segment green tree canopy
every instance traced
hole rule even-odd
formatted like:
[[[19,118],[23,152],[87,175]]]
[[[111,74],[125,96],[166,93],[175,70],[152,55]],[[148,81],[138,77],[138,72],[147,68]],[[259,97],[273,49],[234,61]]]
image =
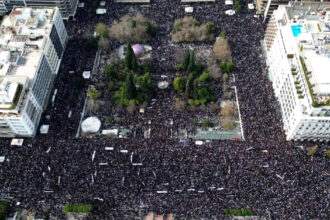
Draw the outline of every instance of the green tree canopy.
[[[175,89],[179,92],[183,92],[184,88],[184,83],[182,77],[176,77],[173,82],[173,85]]]
[[[113,67],[109,65],[106,65],[105,70],[105,74],[108,78],[112,79],[116,79],[118,78],[118,74],[117,73]]]
[[[133,78],[133,75],[130,73],[129,73],[126,78],[124,85],[124,94],[125,98],[129,99],[133,99],[135,98],[137,94],[136,89]]]
[[[189,62],[188,69],[189,71],[193,71],[195,66],[195,56],[194,49],[191,53],[189,59],[190,57]]]
[[[188,67],[190,60],[190,53],[188,49],[185,53],[182,63],[182,67],[185,71],[186,69],[187,71]]]
[[[151,77],[150,79],[150,74],[148,72],[143,75],[144,76],[137,77],[137,82],[143,92],[146,92],[151,88],[152,84]]]
[[[134,52],[131,46],[131,43],[128,43],[126,49],[125,60],[125,64],[128,69],[132,70],[133,66],[132,68],[132,64],[134,53]]]

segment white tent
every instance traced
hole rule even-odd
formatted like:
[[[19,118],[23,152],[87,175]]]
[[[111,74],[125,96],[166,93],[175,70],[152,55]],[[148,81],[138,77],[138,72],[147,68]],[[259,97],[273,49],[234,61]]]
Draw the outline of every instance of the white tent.
[[[102,135],[113,135],[117,136],[118,134],[118,129],[109,129],[107,130],[102,130]]]
[[[49,130],[49,125],[42,125],[40,128],[40,133],[43,134],[47,134]]]
[[[24,139],[12,139],[11,144],[13,146],[22,146],[23,144]]]
[[[0,156],[0,163],[3,163],[5,160],[5,156]]]
[[[255,8],[253,3],[249,3],[248,5],[248,9],[253,10]]]
[[[91,71],[84,71],[83,74],[83,78],[85,79],[89,79],[91,75]]]
[[[225,5],[233,5],[233,0],[225,0]]]
[[[192,13],[193,11],[193,7],[185,7],[185,12],[188,13]]]
[[[108,10],[99,8],[97,9],[96,10],[96,14],[100,15],[105,14],[106,14],[106,11]]]
[[[96,117],[90,117],[86,119],[82,122],[81,127],[82,131],[86,133],[94,133],[98,132],[101,126],[101,121]]]
[[[235,10],[226,10],[225,13],[227,15],[234,15],[235,14]]]

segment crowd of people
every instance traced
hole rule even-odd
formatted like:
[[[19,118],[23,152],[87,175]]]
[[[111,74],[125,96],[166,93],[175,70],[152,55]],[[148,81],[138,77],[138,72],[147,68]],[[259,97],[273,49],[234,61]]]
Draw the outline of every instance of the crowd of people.
[[[152,74],[158,75],[172,71],[173,63],[170,31],[174,20],[183,16],[184,6],[177,0],[169,1],[153,0],[149,7],[126,5],[108,2],[107,14],[99,17],[91,14],[88,10],[90,3],[85,3],[85,8],[79,10],[74,20],[66,23],[69,35],[74,37],[68,44],[54,88],[58,90],[55,103],[50,103],[42,121],[50,124],[50,132],[46,135],[38,134],[34,139],[24,139],[23,147],[10,146],[10,140],[1,139],[0,155],[6,156],[6,161],[0,164],[0,197],[10,198],[13,209],[27,209],[41,214],[49,211],[52,216],[64,220],[63,205],[68,203],[81,204],[93,204],[94,210],[86,219],[132,219],[132,215],[145,214],[150,211],[163,215],[172,213],[179,219],[205,218],[210,219],[225,219],[224,208],[238,208],[251,209],[256,216],[269,216],[273,219],[326,219],[329,213],[329,181],[328,172],[329,162],[322,151],[330,147],[319,142],[319,150],[312,159],[306,154],[306,148],[313,143],[307,143],[286,141],[271,84],[264,73],[265,63],[260,57],[262,53],[261,42],[264,32],[264,25],[261,20],[253,17],[246,19],[246,9],[234,16],[225,16],[224,11],[230,6],[225,6],[223,1],[207,4],[194,4],[193,16],[201,22],[213,21],[218,31],[226,30],[235,66],[236,83],[242,118],[245,141],[223,141],[213,140],[205,141],[203,145],[196,145],[194,139],[174,139],[163,133],[167,128],[164,122],[174,115],[180,120],[180,112],[169,116],[161,111],[147,117],[153,117],[153,135],[148,139],[131,137],[126,139],[90,138],[74,138],[76,133],[85,99],[88,81],[79,89],[72,86],[73,78],[82,71],[91,69],[95,58],[95,52],[84,50],[83,45],[86,40],[83,36],[84,32],[92,32],[97,22],[111,23],[115,19],[136,9],[159,24],[156,36],[150,43],[156,58],[152,61],[154,70]],[[116,48],[119,43],[113,42],[109,47]],[[166,92],[158,98],[167,99]],[[72,116],[68,118],[68,112],[72,110]]]

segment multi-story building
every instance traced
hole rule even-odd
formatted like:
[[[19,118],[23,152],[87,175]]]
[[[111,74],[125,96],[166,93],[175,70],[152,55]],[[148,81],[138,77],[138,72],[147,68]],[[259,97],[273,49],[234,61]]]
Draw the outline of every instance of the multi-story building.
[[[60,13],[58,8],[51,8],[35,9],[23,7],[25,8],[14,8],[10,14],[3,19],[0,28],[0,137],[26,136],[30,137],[35,135],[43,111],[47,105],[53,83],[58,71],[68,38],[66,30]]]
[[[287,6],[280,6],[274,12],[270,20],[266,30],[265,41],[265,45],[267,56],[267,61],[272,78],[275,95],[280,103],[285,132],[288,140],[309,140],[330,141],[330,35],[330,3],[311,3],[302,5],[298,3],[292,3]]]
[[[67,19],[71,16],[75,15],[78,3],[78,0],[0,0],[0,15],[2,15],[12,10],[14,6],[23,6],[37,8],[42,8],[49,7],[47,8],[54,7],[58,7],[63,19]]]
[[[290,0],[255,0],[257,10],[259,14],[263,14],[265,17],[265,18],[271,15],[272,15],[273,11],[277,9],[279,5],[287,5],[290,1]],[[299,1],[304,3],[305,2],[309,3],[308,2],[313,1],[317,2],[330,1],[328,0],[292,0],[291,1],[291,2],[295,1],[295,2]]]

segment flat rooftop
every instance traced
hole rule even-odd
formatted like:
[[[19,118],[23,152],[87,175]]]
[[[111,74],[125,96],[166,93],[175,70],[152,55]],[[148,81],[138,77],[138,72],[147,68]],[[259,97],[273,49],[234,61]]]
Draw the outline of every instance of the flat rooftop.
[[[3,100],[9,100],[8,97],[12,97],[13,90],[13,86],[10,86],[11,83],[18,83],[20,87],[24,87],[26,83],[32,81],[35,76],[36,70],[46,43],[46,38],[50,33],[53,23],[52,18],[56,8],[50,8],[34,9],[25,7],[23,8],[14,8],[11,13],[3,18],[0,27],[0,102]],[[1,105],[6,107],[6,103],[2,101]],[[6,84],[1,86],[1,82]]]
[[[320,101],[330,98],[330,16],[330,3],[313,3],[305,2],[303,3],[299,2],[292,5],[284,6],[280,6],[281,8],[275,15],[276,20],[278,20],[281,25],[279,27],[282,35],[285,48],[287,54],[294,54],[293,64],[298,65],[300,64],[299,57],[303,58],[312,84],[314,94],[320,98]]]

